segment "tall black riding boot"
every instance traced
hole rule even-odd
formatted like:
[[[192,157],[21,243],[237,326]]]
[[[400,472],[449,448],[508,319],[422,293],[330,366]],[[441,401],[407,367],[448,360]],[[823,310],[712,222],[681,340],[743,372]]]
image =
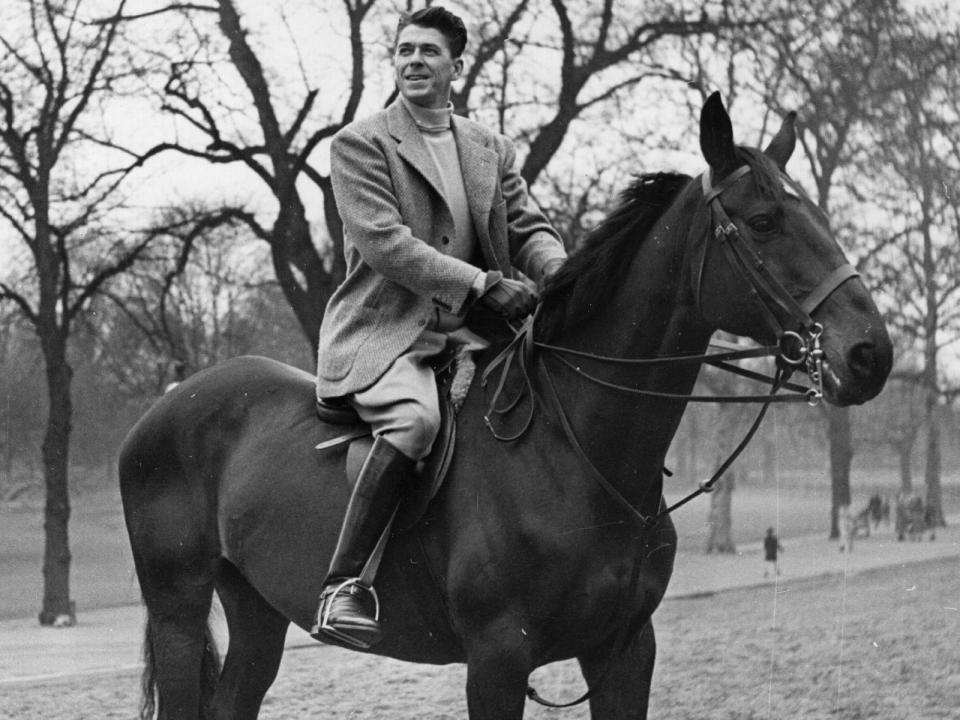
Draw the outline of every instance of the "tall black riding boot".
[[[329,637],[364,648],[369,647],[380,639],[380,624],[372,615],[364,602],[372,591],[356,582],[364,568],[399,501],[402,486],[415,471],[415,462],[394,447],[382,437],[377,437],[361,469],[348,504],[344,520],[320,598],[320,602],[311,635],[319,640]]]

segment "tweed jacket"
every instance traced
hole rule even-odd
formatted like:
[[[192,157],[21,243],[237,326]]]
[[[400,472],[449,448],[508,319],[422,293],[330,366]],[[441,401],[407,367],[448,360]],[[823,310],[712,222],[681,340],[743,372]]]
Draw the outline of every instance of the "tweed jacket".
[[[423,137],[400,98],[389,107],[338,132],[331,144],[331,174],[337,207],[343,222],[346,277],[330,298],[320,330],[317,381],[317,397],[345,396],[371,386],[412,343],[436,315],[437,308],[456,315],[465,314],[472,299],[471,287],[479,269],[501,271],[509,278],[516,266],[530,278],[539,279],[548,260],[566,257],[561,240],[527,193],[526,185],[515,168],[515,150],[508,139],[470,120],[453,115],[452,126],[477,239],[481,268],[444,253],[455,231],[453,217],[443,195],[441,177]]]

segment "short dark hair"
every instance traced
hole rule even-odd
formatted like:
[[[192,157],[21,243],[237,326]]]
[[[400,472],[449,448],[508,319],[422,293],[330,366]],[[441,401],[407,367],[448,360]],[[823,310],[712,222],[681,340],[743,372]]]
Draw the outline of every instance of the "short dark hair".
[[[447,40],[452,57],[457,58],[463,54],[466,46],[468,37],[466,28],[461,18],[440,6],[433,6],[410,13],[401,13],[397,31],[397,38],[404,28],[411,25],[435,29],[442,33]]]

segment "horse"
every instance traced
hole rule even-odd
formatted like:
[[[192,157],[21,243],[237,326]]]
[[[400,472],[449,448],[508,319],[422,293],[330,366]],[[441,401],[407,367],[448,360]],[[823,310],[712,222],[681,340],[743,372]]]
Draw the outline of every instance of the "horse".
[[[424,664],[466,663],[466,703],[471,720],[518,720],[523,715],[530,672],[550,662],[576,658],[588,687],[592,718],[646,718],[656,647],[652,618],[672,574],[678,536],[663,501],[664,458],[717,328],[781,351],[777,363],[795,363],[820,385],[825,400],[841,406],[866,402],[880,392],[892,364],[892,347],[880,314],[861,280],[849,268],[824,215],[784,170],[795,144],[794,114],[789,114],[765,150],[735,145],[731,120],[718,94],[712,94],[700,112],[700,146],[708,167],[699,179],[673,172],[639,177],[544,289],[538,314],[520,329],[527,343],[515,353],[506,384],[525,397],[510,413],[508,402],[489,412],[489,385],[474,383],[457,418],[457,441],[445,481],[418,520],[391,534],[376,576],[383,639],[366,652]],[[332,432],[317,418],[312,375],[266,358],[244,357],[226,361],[194,375],[156,402],[131,429],[120,450],[119,479],[126,524],[146,611],[143,717],[254,719],[279,667],[289,622],[308,630],[348,496],[342,452],[320,457],[312,449]],[[221,667],[209,637],[208,614],[215,591],[223,606],[230,641]],[[478,371],[489,370],[517,338],[508,334],[477,358]],[[646,358],[651,364],[613,361]]]

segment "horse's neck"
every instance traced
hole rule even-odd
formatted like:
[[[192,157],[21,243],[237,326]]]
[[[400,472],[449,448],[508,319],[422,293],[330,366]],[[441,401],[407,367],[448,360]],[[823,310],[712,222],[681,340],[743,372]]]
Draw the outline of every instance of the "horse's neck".
[[[558,344],[602,355],[637,358],[704,353],[712,333],[700,320],[693,296],[690,272],[690,234],[700,232],[689,225],[696,208],[681,199],[664,215],[644,241],[633,259],[627,281],[618,289],[608,306],[598,311],[596,320],[565,334]],[[649,480],[659,478],[662,462],[685,408],[685,401],[648,399],[632,393],[601,387],[564,369],[551,371],[560,387],[561,397],[576,398],[569,406],[570,417],[583,447],[598,469],[637,502],[646,497],[649,503]],[[584,370],[607,381],[628,387],[684,395],[691,393],[699,370],[694,364],[660,364],[646,367],[615,365],[589,360],[576,363]]]

